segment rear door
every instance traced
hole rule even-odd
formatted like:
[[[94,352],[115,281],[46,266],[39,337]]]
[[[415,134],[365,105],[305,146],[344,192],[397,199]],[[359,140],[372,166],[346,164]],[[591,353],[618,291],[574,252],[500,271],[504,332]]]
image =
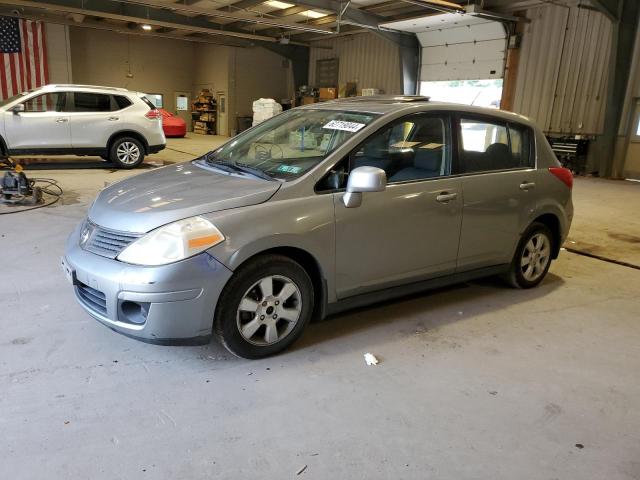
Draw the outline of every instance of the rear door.
[[[71,146],[69,115],[64,110],[68,95],[64,92],[49,92],[31,98],[23,102],[24,112],[14,113],[9,111],[3,112],[8,146],[10,150],[25,150],[29,151],[67,149]]]
[[[100,93],[75,91],[70,94],[72,102],[69,115],[71,132],[71,141],[74,149],[105,148],[109,137],[120,129],[121,119],[118,111],[119,107],[112,95]]]
[[[352,153],[349,159],[351,169],[363,166],[381,167],[387,174],[388,184],[385,191],[364,194],[362,204],[355,208],[346,208],[342,199],[343,191],[334,192],[336,227],[336,291],[339,298],[455,272],[462,211],[461,179],[450,176],[452,146],[450,132],[450,120],[447,114],[418,114],[394,122],[373,135]]]
[[[461,115],[458,119],[457,126],[459,141],[459,163],[456,168],[461,175],[464,202],[458,266],[458,270],[467,270],[506,263],[510,262],[521,231],[531,220],[536,207],[535,158],[532,132],[528,127],[506,122],[489,116]]]

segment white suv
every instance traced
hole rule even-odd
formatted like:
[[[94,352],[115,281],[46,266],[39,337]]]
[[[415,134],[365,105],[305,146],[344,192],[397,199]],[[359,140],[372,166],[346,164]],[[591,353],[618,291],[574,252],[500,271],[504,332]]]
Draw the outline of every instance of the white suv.
[[[48,85],[18,95],[0,102],[0,156],[33,154],[60,155],[97,155],[121,168],[134,168],[142,162],[146,154],[156,153],[165,148],[166,141],[162,126],[161,114],[151,102],[141,93],[119,88],[78,85]]]

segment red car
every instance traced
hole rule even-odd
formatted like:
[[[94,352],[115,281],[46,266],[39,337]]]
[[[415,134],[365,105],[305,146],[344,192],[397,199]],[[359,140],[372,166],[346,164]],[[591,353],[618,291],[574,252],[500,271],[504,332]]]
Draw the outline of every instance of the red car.
[[[162,126],[166,137],[185,137],[187,129],[186,126],[186,122],[182,118],[178,117],[171,113],[163,109],[157,109],[161,112],[162,118]]]

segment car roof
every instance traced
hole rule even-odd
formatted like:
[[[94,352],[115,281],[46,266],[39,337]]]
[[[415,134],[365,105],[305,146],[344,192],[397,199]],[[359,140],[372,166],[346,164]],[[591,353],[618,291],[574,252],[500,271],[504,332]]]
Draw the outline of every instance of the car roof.
[[[52,91],[59,90],[86,91],[106,93],[127,93],[139,95],[143,95],[142,93],[131,91],[124,88],[117,87],[74,84],[48,84],[38,89],[33,90],[36,91]]]
[[[378,95],[380,96],[372,96],[345,98],[306,105],[298,108],[313,110],[333,110],[380,114],[384,115],[398,112],[405,113],[410,113],[434,111],[448,111],[475,114],[489,115],[505,121],[524,123],[532,126],[536,126],[529,118],[512,112],[491,108],[444,102],[431,101],[427,96],[410,96],[406,95],[398,96]]]

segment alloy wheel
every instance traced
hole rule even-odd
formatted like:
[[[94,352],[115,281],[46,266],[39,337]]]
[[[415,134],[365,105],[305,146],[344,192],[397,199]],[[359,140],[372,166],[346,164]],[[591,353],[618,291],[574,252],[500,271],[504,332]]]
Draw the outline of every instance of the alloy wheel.
[[[290,278],[279,275],[272,275],[263,278],[253,284],[244,294],[237,309],[237,328],[244,339],[251,344],[261,346],[272,345],[282,340],[291,333],[300,318],[302,310],[302,296],[299,288]]]
[[[139,146],[132,142],[125,141],[118,145],[116,151],[116,155],[118,159],[122,164],[126,165],[130,165],[135,164],[138,160],[140,156],[140,151]]]
[[[540,276],[544,274],[550,260],[551,247],[549,239],[544,233],[535,233],[529,240],[524,247],[521,260],[522,275],[527,281],[532,282],[536,281]]]

